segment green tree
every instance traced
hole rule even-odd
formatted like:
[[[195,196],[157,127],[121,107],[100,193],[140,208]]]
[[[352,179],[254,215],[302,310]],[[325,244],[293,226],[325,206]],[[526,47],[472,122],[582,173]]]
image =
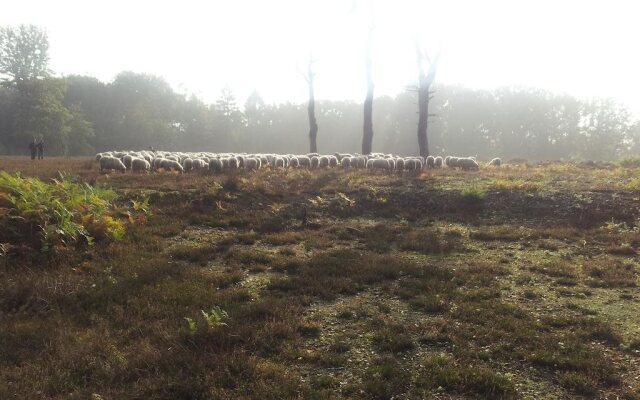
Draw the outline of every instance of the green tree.
[[[47,34],[43,29],[32,25],[21,25],[17,27],[0,27],[0,76],[5,83],[16,84],[36,79],[42,79],[49,76],[48,61],[49,61],[48,50],[49,46]]]

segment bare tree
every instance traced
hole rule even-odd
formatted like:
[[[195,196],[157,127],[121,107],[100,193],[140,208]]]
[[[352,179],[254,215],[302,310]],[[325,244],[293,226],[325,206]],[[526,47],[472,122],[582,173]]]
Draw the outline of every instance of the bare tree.
[[[362,150],[362,154],[370,154],[372,150],[373,131],[372,112],[374,90],[374,86],[372,72],[372,36],[373,28],[370,27],[367,39],[367,44],[365,52],[365,63],[367,83],[367,93],[364,105],[364,118],[363,129]]]
[[[309,100],[307,109],[308,113],[309,125],[309,130],[310,152],[313,153],[317,153],[317,137],[318,127],[315,115],[314,79],[315,75],[313,71],[313,59],[314,58],[310,57],[306,73],[302,72],[301,73],[305,79],[308,85],[309,95]]]
[[[417,133],[420,156],[425,157],[429,156],[428,138],[427,134],[429,111],[429,102],[431,98],[431,94],[430,89],[434,81],[441,52],[440,48],[432,61],[426,51],[422,51],[417,41],[415,41],[415,46],[418,70],[418,96],[419,116]],[[428,63],[428,69],[425,74],[425,59]]]

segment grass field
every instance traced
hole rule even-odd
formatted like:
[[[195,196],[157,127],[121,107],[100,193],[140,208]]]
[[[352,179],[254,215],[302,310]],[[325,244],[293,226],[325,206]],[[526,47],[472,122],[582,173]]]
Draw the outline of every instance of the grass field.
[[[0,169],[47,180],[65,173],[89,184],[114,188],[121,204],[148,197],[150,211],[143,223],[129,224],[123,240],[100,243],[48,261],[29,262],[5,253],[0,256],[0,399],[330,399],[590,398],[640,399],[640,303],[638,250],[640,245],[640,167],[615,164],[578,164],[512,165],[472,172],[441,170],[401,175],[339,170],[263,170],[232,175],[102,174],[90,158],[48,159],[38,163],[21,157],[0,157]]]

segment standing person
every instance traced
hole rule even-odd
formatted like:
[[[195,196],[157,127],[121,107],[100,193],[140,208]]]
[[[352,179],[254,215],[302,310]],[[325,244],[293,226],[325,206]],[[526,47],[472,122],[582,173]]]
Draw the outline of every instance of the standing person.
[[[37,144],[37,155],[39,160],[42,160],[44,157],[44,140],[42,137]]]
[[[34,139],[29,143],[28,147],[30,151],[31,159],[31,160],[35,160],[36,156],[37,147],[36,138],[32,138]]]

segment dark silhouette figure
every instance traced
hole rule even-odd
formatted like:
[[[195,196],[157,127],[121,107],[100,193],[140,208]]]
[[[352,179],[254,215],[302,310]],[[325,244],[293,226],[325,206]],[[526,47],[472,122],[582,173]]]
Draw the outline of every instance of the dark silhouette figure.
[[[37,147],[36,139],[34,138],[32,142],[29,143],[28,147],[30,151],[31,159],[34,160],[35,160],[36,157]]]
[[[44,141],[45,140],[41,139],[40,140],[36,145],[37,150],[37,154],[38,160],[42,160],[44,157]]]

